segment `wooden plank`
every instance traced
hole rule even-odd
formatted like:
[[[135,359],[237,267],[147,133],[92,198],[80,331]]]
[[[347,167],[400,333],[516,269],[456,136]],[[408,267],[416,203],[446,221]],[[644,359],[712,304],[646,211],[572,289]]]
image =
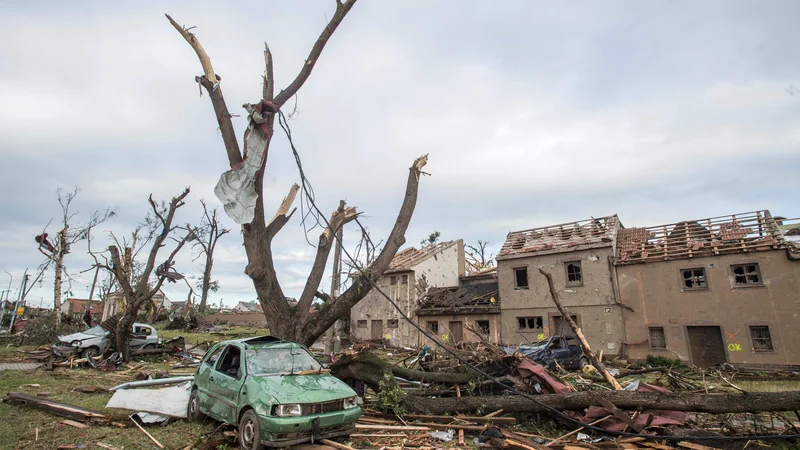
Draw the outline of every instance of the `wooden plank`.
[[[662,444],[650,442],[642,442],[639,444],[646,447],[653,448],[659,450],[674,450],[674,447]]]
[[[108,416],[86,409],[37,397],[22,393],[16,393],[12,392],[7,394],[3,401],[9,404],[37,409],[78,421],[85,422],[89,420],[101,420],[105,421],[110,420]]]
[[[83,423],[77,422],[72,420],[66,419],[61,422],[61,424],[71,426],[76,428],[83,429],[89,428],[89,426]]]
[[[721,450],[715,447],[706,446],[690,442],[685,441],[681,441],[677,443],[677,446],[694,450]]]
[[[408,437],[407,433],[384,434],[370,433],[364,434],[359,433],[355,434],[348,435],[351,437],[356,438],[374,438],[395,437]]]
[[[636,424],[635,420],[634,420],[623,411],[618,408],[612,403],[608,400],[599,395],[595,394],[593,396],[600,405],[612,412],[613,415],[621,420],[638,433],[641,433],[642,429],[640,425]]]
[[[319,442],[332,447],[336,448],[340,450],[355,450],[354,448],[328,439],[320,439]]]
[[[133,417],[131,414],[130,418],[131,420],[134,424],[138,428],[145,434],[146,434],[148,438],[160,448],[164,449],[164,446],[154,437],[141,426]]]
[[[373,430],[400,431],[430,431],[430,428],[423,426],[392,426],[388,425],[366,424],[361,424],[357,423],[355,426],[356,429]]]
[[[456,420],[478,423],[512,424],[516,424],[516,418],[512,417],[502,417],[470,416],[446,416],[428,415],[406,414],[404,417],[432,422],[436,422],[447,423]]]

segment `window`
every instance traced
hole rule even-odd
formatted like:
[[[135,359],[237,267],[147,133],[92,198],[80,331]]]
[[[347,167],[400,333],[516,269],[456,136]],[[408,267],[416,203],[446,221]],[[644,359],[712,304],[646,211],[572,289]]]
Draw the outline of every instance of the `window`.
[[[683,285],[682,284],[684,290],[707,289],[707,280],[704,268],[691,268],[689,269],[682,269],[681,273]]]
[[[232,345],[228,345],[217,370],[222,373],[234,378],[239,379],[241,374],[240,365],[240,349]]]
[[[439,326],[438,321],[427,321],[426,324],[428,331],[438,334],[439,328]]]
[[[401,283],[404,284],[408,284],[408,275],[402,275],[401,279]]]
[[[514,268],[515,276],[515,289],[528,289],[529,286],[528,281],[528,277],[527,268]]]
[[[652,349],[660,349],[664,350],[667,348],[665,335],[663,327],[649,327],[649,337],[650,345]]]
[[[566,286],[582,286],[583,284],[581,261],[573,261],[565,263],[566,273]]]
[[[137,326],[135,328],[134,326],[133,334],[140,335],[148,336],[151,334],[151,330],[149,327]]]
[[[366,320],[358,320],[357,323],[357,328],[367,328],[368,321]]]
[[[535,316],[533,317],[518,317],[518,328],[521,330],[543,330],[543,318],[540,316]]]
[[[399,321],[397,320],[399,319],[388,319],[387,322],[387,328],[398,328]]]
[[[752,263],[746,264],[731,265],[731,267],[734,279],[734,286],[738,287],[747,286],[754,286],[763,285],[763,283],[758,263]]]
[[[397,277],[395,276],[391,276],[390,279],[390,284],[392,285],[396,285],[397,283]]]
[[[208,365],[212,366],[215,364],[225,346],[221,346],[214,350],[213,353],[208,354],[204,361],[204,363],[208,364]]]
[[[754,351],[759,352],[772,352],[774,350],[768,326],[749,326]]]
[[[480,332],[486,335],[490,335],[490,322],[487,320],[476,320],[476,325]]]

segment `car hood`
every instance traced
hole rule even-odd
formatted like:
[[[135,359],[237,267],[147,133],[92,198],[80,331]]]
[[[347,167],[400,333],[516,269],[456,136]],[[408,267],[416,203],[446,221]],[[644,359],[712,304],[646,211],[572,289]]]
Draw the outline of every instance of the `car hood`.
[[[97,338],[101,338],[101,336],[97,336],[80,332],[79,332],[68,335],[58,337],[60,341],[69,343],[76,340],[82,341],[84,340]]]
[[[314,403],[330,401],[357,395],[349,386],[337,378],[328,374],[320,374],[318,375],[296,375],[250,376],[251,381],[259,386],[264,393],[273,397],[278,404],[302,403]]]

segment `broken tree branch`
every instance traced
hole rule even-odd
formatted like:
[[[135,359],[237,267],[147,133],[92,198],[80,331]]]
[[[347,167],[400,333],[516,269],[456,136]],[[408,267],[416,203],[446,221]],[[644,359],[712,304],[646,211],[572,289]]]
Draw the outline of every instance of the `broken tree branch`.
[[[618,382],[608,371],[604,365],[592,351],[582,331],[572,319],[567,309],[561,304],[557,290],[555,288],[552,277],[549,273],[540,268],[539,272],[546,278],[551,296],[556,306],[560,312],[563,318],[569,325],[580,341],[587,356],[595,367],[600,371],[606,381],[616,390],[623,390]]]

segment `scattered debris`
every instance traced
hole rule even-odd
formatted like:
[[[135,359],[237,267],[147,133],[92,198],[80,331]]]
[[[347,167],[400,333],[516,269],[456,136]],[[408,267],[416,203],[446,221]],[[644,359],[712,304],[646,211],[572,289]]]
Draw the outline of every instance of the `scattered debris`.
[[[27,407],[41,410],[81,422],[97,422],[106,423],[109,421],[109,417],[105,415],[86,409],[32,396],[22,393],[12,393],[7,394],[3,401],[11,405]]]
[[[159,389],[131,389],[116,387],[110,390],[116,391],[107,404],[106,408],[118,408],[136,411],[141,411],[174,417],[185,418],[190,395],[191,383],[186,383],[193,377],[179,377],[184,382],[178,385]],[[153,381],[164,381],[162,380],[149,380]],[[177,378],[167,380],[177,380]]]

